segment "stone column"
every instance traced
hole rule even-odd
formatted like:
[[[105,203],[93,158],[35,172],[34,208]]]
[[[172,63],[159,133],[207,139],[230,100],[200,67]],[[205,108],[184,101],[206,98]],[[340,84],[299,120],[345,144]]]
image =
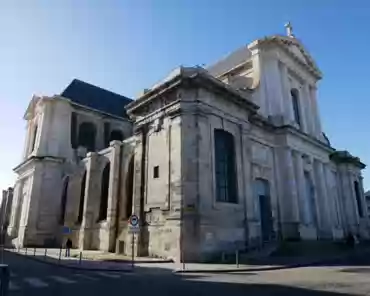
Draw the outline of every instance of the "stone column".
[[[283,97],[285,104],[285,116],[287,120],[287,123],[290,124],[295,121],[294,120],[294,113],[291,99],[290,86],[289,87],[288,72],[286,67],[283,63],[281,69],[282,76],[283,88]]]
[[[368,210],[367,203],[365,198],[363,182],[363,178],[361,175],[359,178],[359,183],[361,198],[361,200],[363,208],[363,213],[365,218],[368,217]]]
[[[20,179],[18,179],[15,185],[13,199],[14,199],[11,211],[10,223],[9,224],[8,231],[8,235],[12,237],[16,237],[18,232],[18,225],[20,206],[21,208],[23,185],[22,187],[23,181]]]
[[[315,134],[314,129],[314,125],[313,127],[314,121],[314,115],[312,111],[312,102],[311,102],[309,86],[306,82],[303,87],[302,93],[303,95],[303,99],[305,102],[306,125],[306,133],[313,135]]]
[[[24,159],[26,159],[27,158],[29,153],[29,149],[31,134],[31,127],[30,120],[27,121],[26,133],[24,141],[23,158]]]
[[[107,225],[106,225],[108,233],[107,240],[104,245],[103,251],[108,251],[112,252],[114,250],[115,242],[115,236],[117,224],[117,202],[118,194],[119,178],[121,163],[120,164],[121,141],[113,141],[109,144],[112,149],[112,154],[110,160],[110,170],[109,185],[108,198],[107,221]]]
[[[315,123],[315,135],[320,139],[322,138],[321,131],[321,126],[319,113],[317,100],[316,95],[316,88],[312,88],[311,86],[310,93],[311,101],[312,105],[313,109],[312,107],[313,113],[312,111],[314,121]]]
[[[332,175],[332,172],[331,172],[328,164],[324,164],[323,167],[323,172],[325,177],[326,197],[326,205],[328,214],[327,219],[328,217],[329,227],[332,229],[336,227],[338,223],[337,224],[336,213],[336,203],[335,205],[336,192],[332,192],[332,188],[334,187]]]
[[[330,214],[328,210],[327,202],[327,198],[326,179],[324,174],[322,162],[316,160],[314,164],[314,169],[315,177],[317,192],[317,199],[319,211],[320,221],[320,225],[319,230],[320,232],[319,237],[324,238],[331,237],[330,220]]]
[[[248,126],[242,126],[241,130],[242,154],[242,165],[243,175],[242,173],[243,181],[240,183],[244,186],[243,190],[244,194],[242,197],[243,199],[244,213],[244,217],[245,239],[247,242],[250,240],[249,221],[251,218],[254,219],[252,203],[255,198],[253,190],[253,182],[251,174],[251,160],[252,156],[251,149],[251,145],[249,137],[249,130]]]
[[[79,245],[81,249],[90,249],[92,242],[92,235],[91,231],[96,219],[96,203],[99,199],[100,189],[99,191],[100,185],[97,181],[102,179],[96,177],[100,176],[98,168],[98,154],[94,152],[90,152],[87,154],[88,162],[87,160],[86,171],[87,171],[84,204],[83,214],[83,218],[80,230],[79,241]]]
[[[297,188],[291,149],[287,147],[282,147],[284,148],[280,148],[280,173],[283,176],[282,181],[282,195],[280,198],[280,204],[283,236],[286,238],[298,238],[299,236],[298,226],[299,220],[299,214],[298,199]]]
[[[304,170],[303,166],[302,153],[298,152],[293,153],[295,154],[296,163],[295,170],[295,174],[297,179],[298,197],[298,203],[299,211],[300,223],[303,224],[307,222],[305,216],[306,218],[307,213],[305,213],[306,208],[305,207],[305,202],[306,194],[305,185]]]

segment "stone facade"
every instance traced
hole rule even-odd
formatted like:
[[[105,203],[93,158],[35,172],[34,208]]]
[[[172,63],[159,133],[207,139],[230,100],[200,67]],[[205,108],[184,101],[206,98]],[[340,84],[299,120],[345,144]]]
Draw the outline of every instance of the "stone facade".
[[[64,240],[63,225],[73,230],[71,236],[75,248],[93,249],[130,254],[133,249],[136,255],[164,257],[184,261],[201,261],[225,251],[245,250],[285,239],[322,240],[337,240],[352,232],[363,239],[369,239],[369,223],[362,183],[361,171],[364,167],[360,160],[346,152],[336,151],[322,132],[316,96],[317,84],[322,75],[312,59],[299,41],[292,36],[272,36],[253,42],[206,69],[180,67],[126,106],[127,118],[92,109],[61,96],[33,98],[25,115],[28,125],[28,129],[23,162],[14,169],[19,176],[15,185],[8,232],[14,244],[31,246],[58,245]],[[128,218],[133,212],[140,217],[140,233],[133,237],[128,230]],[[112,139],[107,132],[107,126],[109,131],[118,130],[121,137]],[[93,125],[93,131],[80,127],[87,122]]]

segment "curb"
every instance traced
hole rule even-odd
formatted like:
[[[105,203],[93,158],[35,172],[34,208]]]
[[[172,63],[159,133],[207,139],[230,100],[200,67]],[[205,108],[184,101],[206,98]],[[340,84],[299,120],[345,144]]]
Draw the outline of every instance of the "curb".
[[[70,266],[65,264],[61,264],[44,260],[41,259],[34,256],[29,256],[22,254],[14,252],[8,251],[8,252],[24,258],[32,260],[45,264],[56,266],[68,269],[78,270],[93,271],[97,271],[116,272],[131,272],[133,271],[132,267],[131,269],[122,269],[102,268],[87,268],[76,266]]]
[[[211,269],[207,270],[197,269],[174,270],[173,273],[224,273],[247,272],[253,272],[272,271],[277,270],[292,269],[296,268],[305,267],[315,266],[323,264],[332,264],[341,260],[350,258],[355,256],[359,254],[351,254],[347,256],[339,256],[334,258],[321,260],[315,260],[310,262],[293,264],[286,265],[280,266],[274,266],[258,268],[259,267],[253,268],[245,268],[223,269]]]

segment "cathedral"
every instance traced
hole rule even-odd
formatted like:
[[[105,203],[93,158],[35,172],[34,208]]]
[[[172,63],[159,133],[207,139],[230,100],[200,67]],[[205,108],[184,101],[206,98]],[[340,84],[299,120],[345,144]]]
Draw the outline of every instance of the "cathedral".
[[[317,101],[317,83],[323,77],[314,60],[299,40],[293,35],[291,26],[287,24],[287,34],[264,37],[240,48],[209,67],[178,67],[162,80],[144,91],[134,100],[79,80],[74,80],[57,96],[33,96],[25,112],[27,129],[22,160],[14,169],[18,176],[14,188],[4,191],[1,209],[1,220],[9,241],[14,246],[58,247],[69,237],[76,249],[93,250],[166,258],[184,262],[205,260],[223,252],[245,251],[286,240],[340,240],[349,234],[355,234],[361,239],[369,239],[369,222],[362,181],[361,171],[365,166],[359,159],[348,152],[336,150],[322,130]],[[128,220],[133,213],[139,217],[139,231],[133,236],[130,231]]]

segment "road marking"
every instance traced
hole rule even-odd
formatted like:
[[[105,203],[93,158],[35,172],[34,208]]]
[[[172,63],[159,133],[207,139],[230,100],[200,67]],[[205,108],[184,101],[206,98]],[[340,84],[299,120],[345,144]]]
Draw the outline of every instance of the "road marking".
[[[86,279],[90,280],[94,280],[95,281],[99,279],[92,277],[88,275],[76,273],[76,274],[73,275],[75,276]]]
[[[34,287],[39,288],[48,287],[49,285],[45,282],[41,280],[38,278],[31,277],[27,277],[27,278],[22,279],[30,285]]]
[[[9,290],[12,291],[19,290],[20,288],[20,287],[16,285],[16,284],[11,281],[9,281]]]
[[[116,279],[121,277],[121,275],[113,273],[109,273],[109,272],[107,273],[101,272],[96,273],[104,277],[112,278],[116,278]]]
[[[65,278],[61,276],[48,276],[58,282],[66,284],[69,284],[76,283],[76,281],[71,280],[67,278]]]

